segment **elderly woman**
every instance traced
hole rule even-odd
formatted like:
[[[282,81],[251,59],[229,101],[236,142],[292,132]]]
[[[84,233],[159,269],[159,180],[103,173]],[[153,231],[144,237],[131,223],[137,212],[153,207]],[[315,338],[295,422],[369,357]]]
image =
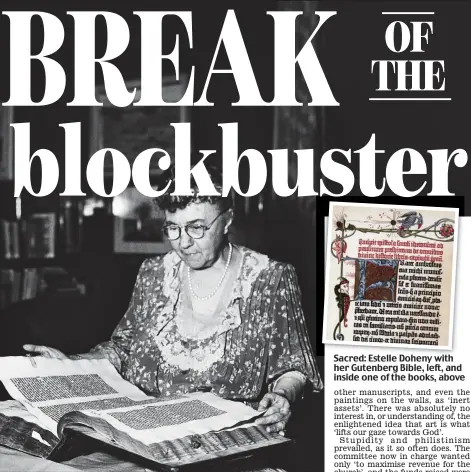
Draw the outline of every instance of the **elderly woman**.
[[[167,193],[156,201],[165,214],[164,232],[173,249],[169,253],[146,260],[140,268],[129,308],[109,341],[80,356],[84,358],[106,357],[124,377],[150,395],[167,395],[200,391],[210,391],[227,399],[243,401],[267,412],[256,421],[268,430],[283,433],[290,415],[291,407],[307,385],[318,391],[322,386],[307,335],[296,275],[292,266],[272,260],[264,255],[229,242],[228,235],[233,218],[230,198],[198,196],[196,189],[193,196],[176,197]],[[67,357],[59,351],[43,346],[25,345],[25,349],[51,357]],[[212,171],[212,178],[216,188],[221,188],[220,175]]]

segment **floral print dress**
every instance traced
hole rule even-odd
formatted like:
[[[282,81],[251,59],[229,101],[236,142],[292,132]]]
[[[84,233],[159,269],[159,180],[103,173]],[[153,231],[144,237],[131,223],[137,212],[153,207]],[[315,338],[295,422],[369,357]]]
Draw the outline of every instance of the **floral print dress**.
[[[274,261],[259,253],[239,246],[242,258],[237,277],[232,285],[232,292],[228,304],[215,315],[216,321],[198,332],[191,330],[183,287],[185,265],[174,251],[144,261],[139,271],[129,308],[108,342],[99,345],[91,351],[108,358],[126,379],[152,395],[170,395],[187,393],[200,390],[212,392],[225,398],[255,403],[283,373],[294,371],[302,373],[314,389],[319,390],[322,386],[308,338],[301,306],[300,293],[296,275],[292,266]]]

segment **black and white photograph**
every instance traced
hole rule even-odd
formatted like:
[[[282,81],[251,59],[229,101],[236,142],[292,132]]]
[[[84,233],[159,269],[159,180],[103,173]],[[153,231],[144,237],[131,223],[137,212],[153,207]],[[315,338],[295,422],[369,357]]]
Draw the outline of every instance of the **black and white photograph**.
[[[135,253],[137,254],[148,253],[153,255],[168,252],[170,248],[164,234],[165,215],[152,200],[141,194],[135,187],[128,187],[124,192],[113,198],[112,207],[114,223],[114,251],[118,253]]]
[[[126,89],[135,90],[135,101],[127,107],[116,107],[108,100],[104,86],[99,86],[96,94],[97,98],[104,106],[90,108],[90,152],[93,153],[103,148],[112,148],[118,150],[131,161],[144,150],[151,148],[163,149],[173,157],[175,153],[175,133],[171,123],[186,122],[189,109],[183,106],[141,107],[132,106],[140,97],[141,86],[140,81],[126,81]],[[168,103],[177,102],[183,97],[187,81],[182,76],[178,82],[171,78],[163,78],[162,97]],[[110,177],[113,172],[113,167],[110,161],[105,159],[104,166],[104,175]],[[162,170],[151,161],[149,168],[149,176],[159,175]]]
[[[336,1],[182,2],[76,2],[1,2],[0,147],[0,472],[42,471],[153,472],[464,472],[470,470],[470,392],[468,275],[470,263],[469,109],[471,68],[467,55],[471,4],[463,1]]]
[[[10,107],[2,107],[0,113],[0,131],[1,135],[0,140],[0,180],[11,180],[13,177],[13,167],[14,163],[13,158],[13,145],[12,136],[13,132],[10,126],[13,121],[14,108]]]

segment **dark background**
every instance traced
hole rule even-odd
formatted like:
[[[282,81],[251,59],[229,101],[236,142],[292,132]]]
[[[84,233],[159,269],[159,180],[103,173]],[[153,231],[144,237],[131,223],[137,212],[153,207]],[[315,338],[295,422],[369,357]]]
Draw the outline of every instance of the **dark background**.
[[[318,9],[337,11],[337,15],[326,22],[317,36],[318,55],[339,107],[318,108],[319,125],[313,132],[320,133],[315,155],[317,164],[323,150],[335,148],[356,150],[364,146],[375,132],[377,148],[386,152],[377,159],[377,174],[383,176],[386,159],[399,148],[414,148],[423,154],[430,168],[430,159],[426,149],[469,149],[470,139],[466,110],[469,100],[470,65],[464,54],[466,23],[471,7],[467,2],[351,2],[321,1]],[[196,8],[192,2],[158,2],[161,10],[191,10],[193,15],[193,49],[189,51],[185,32],[177,20],[164,23],[164,51],[173,47],[175,33],[180,32],[181,72],[195,66],[195,96],[199,97],[204,84],[227,8],[235,9],[261,93],[269,101],[273,93],[273,69],[272,22],[265,11],[277,9],[277,2],[267,1],[240,4],[226,1],[214,5],[202,1]],[[434,20],[434,32],[423,55],[400,54],[402,59],[440,59],[445,61],[446,91],[441,94],[452,97],[451,102],[372,102],[367,99],[375,94],[375,79],[371,71],[371,60],[399,58],[386,48],[384,34],[387,24],[397,18],[381,15],[381,11],[435,11],[434,16],[400,17],[417,20]],[[110,8],[109,2],[65,2],[59,7],[48,6],[47,1],[41,9],[60,17],[66,31],[65,43],[54,56],[67,73],[67,87],[63,97],[55,104],[44,107],[18,107],[15,111],[15,122],[31,122],[31,149],[45,148],[51,150],[61,163],[63,156],[63,131],[58,124],[79,121],[82,125],[82,163],[84,170],[88,158],[89,112],[88,107],[66,107],[74,92],[73,19],[65,13],[69,10],[111,10],[123,16],[131,28],[131,41],[125,53],[115,61],[126,79],[139,78],[140,56],[139,20],[131,14],[133,10],[156,9],[155,3],[135,2],[127,8]],[[293,212],[296,203],[279,199],[271,204],[267,201],[262,216],[254,210],[248,215],[240,215],[239,226],[242,240],[276,258],[292,262],[296,267],[306,294],[315,281],[315,273],[309,268],[315,264],[310,247],[316,240],[312,220]],[[215,74],[212,79],[207,98],[215,103],[215,107],[195,107],[190,110],[194,149],[219,149],[222,140],[218,123],[239,122],[239,150],[254,148],[263,152],[273,147],[273,129],[274,109],[270,107],[230,107],[238,98],[237,90],[230,76]],[[84,265],[88,255],[92,269],[82,268],[83,273],[93,272],[100,281],[107,280],[99,290],[104,313],[112,313],[107,330],[118,320],[125,307],[141,257],[116,256],[112,252],[112,220],[104,215],[101,221],[94,221],[86,239],[80,264]],[[449,177],[450,191],[465,198],[465,214],[469,205],[468,166],[461,170],[451,164]],[[24,214],[58,207],[59,188],[55,195],[39,199],[23,194]],[[2,216],[11,218],[14,210],[12,184],[2,182],[0,189]],[[9,19],[3,15],[0,20],[1,63],[9,64]],[[39,65],[33,64],[33,97],[39,100],[43,92],[43,73]],[[315,304],[306,300],[308,322],[313,337],[320,336],[312,313]],[[103,53],[106,37],[102,22],[97,23],[97,53]],[[38,21],[33,30],[33,53],[42,47],[42,32]],[[4,73],[0,78],[0,97],[8,100],[9,76]],[[421,183],[413,176],[407,176],[405,182],[411,190]],[[222,47],[216,67],[227,67],[228,63]],[[302,8],[302,2],[278,2],[296,9]],[[39,169],[33,167],[33,178],[38,186],[41,176]],[[329,189],[339,192],[338,186],[326,180]],[[102,83],[102,72],[97,68],[97,82]],[[31,9],[33,4],[23,3],[21,9]],[[351,195],[361,195],[357,184]],[[7,1],[3,10],[14,9]],[[173,68],[166,63],[168,73],[173,74]],[[351,168],[358,169],[354,156]],[[241,180],[247,179],[247,172],[242,172]],[[105,272],[99,275],[94,266]],[[428,184],[423,194],[431,190]],[[82,185],[86,192],[86,178]],[[105,297],[107,291],[114,296]]]
[[[391,153],[402,148],[413,148],[420,151],[430,165],[427,149],[471,149],[469,114],[471,68],[468,55],[470,2],[385,2],[321,1],[318,9],[338,11],[337,15],[327,21],[316,38],[319,58],[339,107],[316,108],[319,126],[311,131],[319,137],[315,144],[317,165],[323,150],[335,148],[356,150],[364,146],[375,132],[377,147],[386,151],[377,161],[378,178],[384,175],[384,166]],[[126,79],[139,78],[139,20],[131,15],[133,10],[191,10],[193,14],[193,50],[187,50],[186,34],[178,22],[169,20],[164,29],[164,50],[173,48],[175,32],[180,32],[181,72],[195,64],[196,98],[200,97],[227,9],[235,9],[261,93],[265,100],[271,100],[273,92],[273,26],[265,11],[276,9],[280,3],[302,11],[303,2],[184,2],[144,2],[134,1],[126,8],[115,6],[116,2],[62,2],[58,8],[53,2],[41,2],[41,9],[60,17],[66,31],[65,43],[54,56],[66,71],[68,83],[64,96],[56,104],[45,107],[18,107],[15,111],[15,122],[31,122],[31,149],[48,148],[63,162],[63,131],[58,124],[78,121],[82,123],[82,165],[88,160],[89,112],[88,107],[66,107],[73,97],[74,49],[73,22],[66,10],[110,10],[122,15],[131,26],[131,42],[124,54],[115,62]],[[78,314],[75,320],[65,312],[46,328],[46,311],[30,305],[30,313],[36,308],[33,333],[46,344],[49,340],[68,352],[82,351],[107,338],[125,311],[139,265],[145,255],[117,255],[113,253],[113,223],[111,214],[101,213],[86,222],[83,246],[79,255],[60,256],[58,262],[87,284],[89,297],[84,305],[75,307]],[[308,206],[309,211],[300,211],[296,200],[277,199],[265,202],[263,213],[256,211],[256,202],[251,203],[249,214],[238,213],[236,239],[277,259],[292,263],[296,268],[302,290],[306,319],[316,353],[321,357],[322,300],[323,280],[323,263],[316,256],[317,231],[314,205]],[[441,94],[453,98],[448,102],[372,102],[367,99],[375,95],[376,82],[371,72],[371,60],[398,58],[385,46],[384,35],[387,24],[397,18],[381,15],[381,11],[434,11],[436,15],[406,19],[434,21],[434,32],[423,55],[402,54],[400,59],[436,59],[445,61],[446,91]],[[239,98],[232,78],[217,74],[212,77],[208,98],[217,104],[212,108],[193,107],[190,111],[194,149],[219,149],[222,142],[218,123],[239,122],[239,151],[252,147],[263,152],[273,147],[274,108],[268,107],[230,107]],[[450,165],[449,190],[461,197],[460,206],[465,215],[469,214],[471,192],[468,165],[463,170]],[[9,97],[9,20],[4,15],[0,19],[0,61],[4,70],[0,77],[0,97],[4,102]],[[23,195],[24,214],[45,210],[54,212],[59,206],[59,189],[54,195],[40,199]],[[14,214],[13,187],[11,181],[0,184],[0,217],[12,219]],[[33,66],[33,97],[40,100],[43,89],[43,75],[40,66]],[[15,3],[1,2],[2,10],[34,10],[39,8],[37,3]],[[42,47],[42,30],[36,23],[33,33],[33,53]],[[101,23],[97,27],[97,52],[103,53],[106,36]],[[412,189],[419,186],[417,179],[409,175],[405,184]],[[222,49],[216,67],[228,67],[226,58]],[[36,167],[32,175],[38,185],[41,175]],[[102,83],[101,70],[97,69],[97,82]],[[360,196],[357,185],[350,197]],[[338,191],[334,184],[325,182],[330,189]],[[315,423],[321,430],[322,417]],[[359,169],[354,159],[351,168]],[[422,195],[431,190],[428,184]],[[249,176],[243,171],[242,180]]]
[[[63,97],[53,105],[42,107],[16,107],[15,122],[31,122],[31,149],[47,148],[53,151],[63,169],[64,139],[59,123],[80,122],[82,131],[83,190],[88,193],[84,170],[88,159],[90,109],[86,107],[67,107],[74,94],[74,56],[73,19],[65,13],[69,10],[111,10],[127,19],[131,33],[130,43],[125,53],[115,61],[126,81],[140,77],[140,45],[139,18],[131,14],[136,9],[191,10],[193,14],[193,49],[189,50],[186,32],[177,19],[164,22],[163,44],[165,53],[174,47],[176,32],[180,33],[180,65],[182,73],[189,71],[190,65],[195,65],[195,97],[200,96],[218,39],[227,8],[224,4],[195,8],[193,2],[159,2],[158,8],[154,3],[134,2],[127,8],[111,8],[109,2],[79,3],[67,2],[58,8],[43,6],[42,10],[56,15],[64,25],[66,36],[62,47],[53,57],[62,65],[67,75],[67,86]],[[113,220],[110,214],[98,214],[85,222],[83,247],[80,255],[65,262],[69,269],[90,286],[90,293],[96,294],[95,304],[100,315],[100,325],[86,343],[90,347],[100,339],[105,339],[124,313],[128,303],[137,270],[145,255],[113,255]],[[236,108],[229,105],[237,99],[237,89],[231,79],[216,75],[208,93],[208,99],[216,103],[215,107],[195,107],[190,110],[193,149],[220,149],[221,138],[218,123],[239,121],[240,150],[253,147],[262,150],[272,148],[273,111],[270,107],[260,108]],[[265,18],[265,7],[262,1],[253,9],[237,9],[237,14],[263,95],[269,97],[272,88],[270,84],[272,64],[271,39],[264,31],[271,25]],[[52,196],[36,198],[22,192],[23,215],[40,211],[53,211],[58,208],[63,183]],[[0,183],[1,216],[12,219],[14,214],[13,183]],[[4,15],[1,19],[0,40],[4,46],[0,52],[1,63],[9,64],[9,20]],[[41,100],[44,89],[44,73],[36,63],[33,67],[32,99]],[[98,22],[96,36],[97,54],[104,54],[106,35],[103,22]],[[42,46],[42,31],[38,22],[33,22],[33,52],[38,52]],[[1,97],[8,100],[9,78],[7,73],[1,76]],[[41,177],[40,167],[33,164],[32,175],[33,186],[38,190]],[[240,238],[246,242],[251,232],[249,218],[245,218]],[[217,67],[227,67],[226,57],[222,53]],[[164,74],[174,74],[173,66],[167,62]],[[98,68],[96,78],[98,84],[104,83],[101,72]],[[21,5],[22,10],[35,9],[30,5]],[[68,351],[80,347],[74,343],[68,346]],[[259,241],[261,236],[251,238]]]

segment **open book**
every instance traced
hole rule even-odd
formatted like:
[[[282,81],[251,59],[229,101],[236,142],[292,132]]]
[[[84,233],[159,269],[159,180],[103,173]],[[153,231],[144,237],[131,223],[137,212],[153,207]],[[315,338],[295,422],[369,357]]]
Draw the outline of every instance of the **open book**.
[[[121,377],[107,360],[65,360],[19,357],[0,358],[0,379],[11,396],[22,404],[35,419],[35,423],[59,438],[51,446],[49,457],[53,458],[60,454],[71,437],[84,436],[126,451],[131,454],[152,462],[175,468],[188,464],[200,462],[285,443],[290,441],[277,434],[271,434],[253,424],[253,420],[263,414],[242,403],[226,400],[209,393],[198,393],[173,397],[150,397]]]

